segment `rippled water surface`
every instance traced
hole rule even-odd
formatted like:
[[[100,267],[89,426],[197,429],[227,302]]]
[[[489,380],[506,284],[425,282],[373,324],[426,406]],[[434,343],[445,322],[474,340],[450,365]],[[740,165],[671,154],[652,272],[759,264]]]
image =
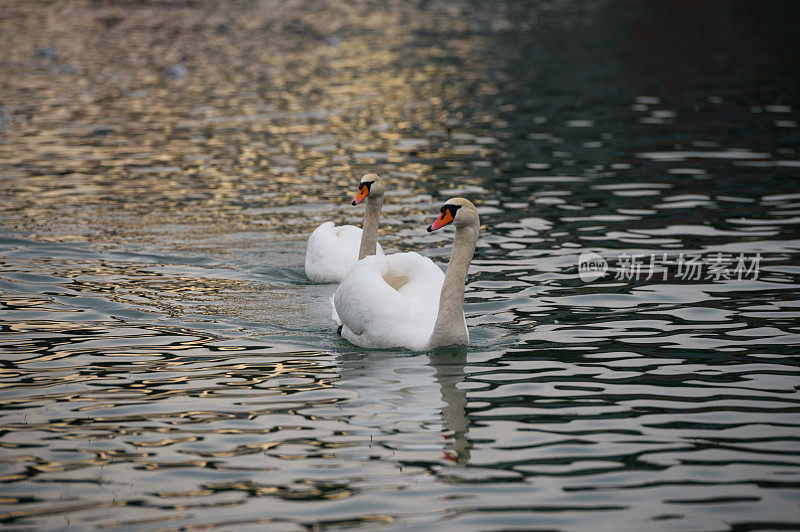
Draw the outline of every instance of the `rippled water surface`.
[[[797,350],[800,343],[800,157],[797,4],[792,2],[530,2],[526,3],[249,1],[213,2],[9,1],[0,7],[0,327],[0,520],[8,530],[311,530],[353,528],[419,530],[768,530],[800,528],[800,405]],[[387,250],[418,250],[445,265],[453,232],[425,233],[444,199],[464,195],[477,204],[483,225],[465,296],[471,346],[420,354],[390,350],[366,352],[339,339],[328,313],[333,286],[307,284],[302,266],[306,235],[323,220],[359,224],[363,209],[348,204],[361,174],[379,172],[388,184],[379,238]],[[588,281],[578,267],[579,256],[589,250],[608,266],[605,277]],[[701,260],[702,270],[686,271],[691,257]]]

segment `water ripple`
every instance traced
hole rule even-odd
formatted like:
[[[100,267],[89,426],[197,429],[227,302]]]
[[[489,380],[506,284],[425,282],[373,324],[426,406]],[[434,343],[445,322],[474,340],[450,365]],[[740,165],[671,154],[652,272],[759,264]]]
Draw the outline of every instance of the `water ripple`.
[[[500,2],[490,10],[471,2],[410,2],[394,5],[301,1],[273,9],[268,3],[48,6],[12,1],[0,13],[3,48],[0,108],[0,332],[0,522],[20,530],[345,529],[751,530],[797,528],[799,413],[797,347],[800,343],[800,196],[789,187],[798,177],[796,56],[796,6],[683,7],[683,23],[662,5],[561,0],[541,5]],[[423,231],[444,199],[465,195],[477,204],[483,226],[464,295],[471,347],[416,354],[393,350],[365,352],[339,339],[328,314],[332,286],[308,284],[302,268],[306,234],[324,220],[360,224],[362,211],[348,204],[358,177],[368,171],[380,173],[390,189],[381,221],[380,240],[388,251],[419,251],[444,264],[453,244],[449,233]],[[605,261],[605,276],[588,281],[578,265],[585,251]]]

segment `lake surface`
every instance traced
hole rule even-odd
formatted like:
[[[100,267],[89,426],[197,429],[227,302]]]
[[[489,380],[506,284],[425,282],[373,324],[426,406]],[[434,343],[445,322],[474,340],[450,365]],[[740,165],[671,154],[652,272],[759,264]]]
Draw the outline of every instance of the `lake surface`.
[[[49,4],[12,0],[0,9],[0,353],[0,520],[7,530],[579,530],[750,531],[800,528],[800,402],[797,353],[800,342],[800,30],[800,4],[793,2],[468,2],[167,2],[68,1]],[[478,204],[482,228],[465,295],[471,346],[426,353],[359,349],[339,339],[328,311],[333,286],[308,284],[303,271],[305,237],[322,221],[360,224],[363,208],[349,205],[362,173],[378,172],[388,184],[379,240],[387,250],[416,250],[446,265],[453,231],[425,232],[445,199],[463,195]]]

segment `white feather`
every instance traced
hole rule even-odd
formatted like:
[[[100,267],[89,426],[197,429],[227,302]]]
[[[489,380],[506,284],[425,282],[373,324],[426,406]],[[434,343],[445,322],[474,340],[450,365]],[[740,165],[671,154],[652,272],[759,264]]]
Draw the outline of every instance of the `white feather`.
[[[369,348],[402,347],[416,351],[426,350],[437,318],[440,292],[446,275],[433,261],[414,252],[366,257],[352,267],[334,294],[332,315],[342,327],[342,337],[354,344]]]
[[[305,269],[306,275],[310,281],[318,283],[330,283],[341,282],[345,277],[350,269],[357,261],[362,232],[361,228],[351,225],[336,226],[331,222],[325,222],[315,229],[308,238],[305,259]],[[378,243],[376,249],[378,255],[384,255],[382,247]]]

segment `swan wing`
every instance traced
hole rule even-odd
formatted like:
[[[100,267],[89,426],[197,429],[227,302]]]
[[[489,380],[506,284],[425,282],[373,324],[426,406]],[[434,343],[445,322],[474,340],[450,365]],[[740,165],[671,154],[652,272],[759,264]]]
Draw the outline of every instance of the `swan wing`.
[[[332,319],[336,324],[338,326],[342,325],[342,322],[338,315],[336,311],[334,299],[335,297],[335,293],[330,295],[329,301],[331,308],[331,317]]]
[[[306,275],[312,282],[323,283],[330,283],[342,281],[351,267],[357,260],[361,237],[362,229],[352,225],[337,226],[330,222],[325,222],[316,228],[309,237],[307,243],[305,261],[305,269]],[[383,250],[378,243],[376,250],[379,255],[383,255]]]
[[[445,274],[431,260],[412,252],[365,258],[354,265],[334,294],[334,311],[343,324],[342,337],[359,346],[376,348],[403,347],[414,350],[423,350],[427,344],[436,319],[439,296]]]

